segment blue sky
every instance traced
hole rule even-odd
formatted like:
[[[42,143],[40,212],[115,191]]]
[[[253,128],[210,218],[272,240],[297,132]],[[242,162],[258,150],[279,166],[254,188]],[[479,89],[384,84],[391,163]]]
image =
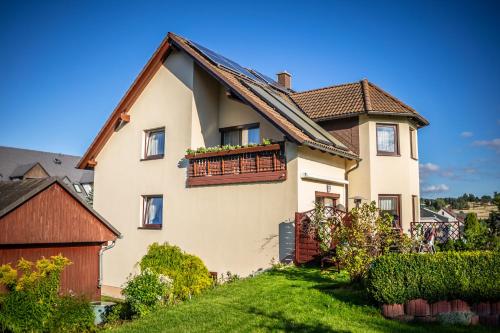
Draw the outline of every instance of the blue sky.
[[[271,76],[284,69],[293,74],[293,87],[298,91],[368,78],[414,108],[432,122],[419,133],[422,197],[452,196],[470,192],[480,195],[500,190],[500,8],[499,1],[276,1],[217,2],[115,1],[0,1],[0,120],[0,145],[20,147],[82,155],[103,123],[167,32],[172,31],[198,42],[242,64],[256,69]]]

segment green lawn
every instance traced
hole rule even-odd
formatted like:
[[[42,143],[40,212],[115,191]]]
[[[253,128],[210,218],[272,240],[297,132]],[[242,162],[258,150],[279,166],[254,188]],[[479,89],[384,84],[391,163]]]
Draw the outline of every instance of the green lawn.
[[[333,273],[321,273],[318,269],[289,268],[283,271],[274,271],[215,288],[187,302],[161,310],[148,317],[124,324],[111,330],[119,332],[332,332],[487,332],[487,328],[479,327],[469,328],[441,326],[437,324],[428,324],[402,323],[383,318],[378,308],[370,303],[362,290],[349,286],[346,275]]]

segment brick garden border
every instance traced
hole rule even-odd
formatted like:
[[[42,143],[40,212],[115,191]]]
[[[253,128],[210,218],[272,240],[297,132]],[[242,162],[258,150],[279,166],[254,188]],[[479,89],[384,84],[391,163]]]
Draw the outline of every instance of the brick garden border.
[[[414,299],[402,304],[382,304],[382,315],[387,318],[406,321],[414,320],[428,322],[436,321],[438,315],[442,313],[459,312],[473,312],[474,314],[469,325],[477,325],[478,323],[490,326],[499,326],[500,322],[500,301],[492,302],[481,302],[470,305],[465,301],[458,299],[448,301],[446,300],[430,303],[426,300],[422,299]]]

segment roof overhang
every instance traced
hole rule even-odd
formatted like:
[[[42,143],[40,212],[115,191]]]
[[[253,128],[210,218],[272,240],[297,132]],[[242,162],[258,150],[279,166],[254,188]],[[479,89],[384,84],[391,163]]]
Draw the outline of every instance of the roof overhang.
[[[184,41],[179,37],[169,32],[167,36],[163,41],[135,80],[95,138],[78,164],[76,168],[85,169],[90,169],[95,167],[96,163],[95,159],[115,130],[118,123],[123,118],[122,114],[126,113],[137,99],[173,49],[185,52],[195,61],[195,63],[206,71],[228,91],[244,103],[250,106],[267,120],[279,129],[289,140],[298,144],[304,144],[337,155],[355,159],[358,157],[350,152],[318,143],[316,144],[309,142],[293,131],[288,129],[276,116],[252,100],[250,93],[241,87],[230,82],[228,78],[215,72],[208,61],[193,49],[184,45]]]
[[[121,114],[127,112],[137,99],[160,67],[172,49],[167,36],[162,42],[132,84],[118,104],[85,153],[78,164],[76,168],[85,169],[91,169],[96,164],[91,163],[102,149],[115,130],[117,124],[122,119]]]

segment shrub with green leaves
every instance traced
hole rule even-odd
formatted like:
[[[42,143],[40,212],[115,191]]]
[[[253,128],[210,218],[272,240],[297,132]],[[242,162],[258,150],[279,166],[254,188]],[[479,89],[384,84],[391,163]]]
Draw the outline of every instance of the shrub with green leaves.
[[[130,278],[122,292],[125,297],[126,302],[129,304],[133,317],[142,317],[167,301],[171,290],[171,281],[148,268],[146,268],[141,273]]]
[[[365,275],[371,263],[375,258],[392,251],[399,252],[409,252],[412,247],[412,241],[408,236],[392,229],[392,217],[387,214],[381,215],[379,210],[373,201],[369,204],[364,204],[357,208],[352,209],[349,213],[347,219],[336,223],[333,235],[333,240],[336,245],[336,258],[349,274],[352,281],[360,281]]]
[[[403,303],[409,300],[421,298],[431,301],[461,299],[472,302],[488,301],[492,300],[496,301],[500,300],[500,252],[474,251],[472,252],[441,252],[433,254],[428,253],[422,254],[390,254],[377,258],[371,265],[365,282],[369,293],[378,302],[388,304]]]
[[[0,314],[0,330],[15,332],[84,332],[94,330],[94,315],[89,303],[83,300],[68,296],[59,296],[60,276],[63,270],[72,261],[60,255],[47,258],[43,258],[34,263],[21,258],[18,262],[15,269],[10,265],[0,265],[0,284],[5,285],[9,292],[3,297]]]
[[[63,296],[58,299],[50,324],[48,332],[72,332],[76,333],[83,332],[91,332],[95,331],[94,321],[95,317],[93,309],[90,303],[86,299],[70,296]]]
[[[198,294],[213,285],[213,281],[206,267],[200,258],[186,253],[176,246],[172,246],[167,243],[161,245],[157,243],[153,243],[149,248],[147,254],[141,259],[140,264],[141,271],[150,268],[153,272],[167,276],[173,280],[173,298],[176,300],[183,300]]]

